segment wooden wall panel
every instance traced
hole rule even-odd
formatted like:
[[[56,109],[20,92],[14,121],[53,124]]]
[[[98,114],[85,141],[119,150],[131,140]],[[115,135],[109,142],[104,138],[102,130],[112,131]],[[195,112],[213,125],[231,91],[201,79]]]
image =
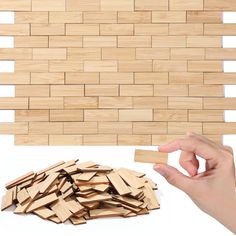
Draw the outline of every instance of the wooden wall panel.
[[[0,134],[15,134],[15,145],[158,145],[183,135],[187,130],[203,134],[220,144],[223,134],[236,134],[235,123],[225,123],[224,118],[224,110],[236,110],[236,98],[226,98],[224,94],[224,85],[236,84],[236,73],[223,73],[223,60],[236,60],[236,48],[222,48],[222,35],[236,35],[236,24],[224,24],[222,20],[223,11],[236,11],[236,1],[234,0],[106,0],[3,0],[0,3],[0,11],[15,11],[15,24],[0,24],[0,36],[14,36],[14,48],[0,48],[0,60],[8,60],[15,61],[15,73],[0,73],[0,84],[15,85],[15,97],[0,98],[0,110],[15,110],[15,123],[0,123]]]

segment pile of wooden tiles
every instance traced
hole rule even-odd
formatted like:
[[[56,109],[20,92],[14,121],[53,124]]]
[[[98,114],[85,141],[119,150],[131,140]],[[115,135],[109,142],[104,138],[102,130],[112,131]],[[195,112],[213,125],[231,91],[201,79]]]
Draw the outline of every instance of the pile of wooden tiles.
[[[236,110],[236,98],[224,97],[224,85],[236,84],[235,73],[224,73],[223,64],[225,60],[236,60],[236,48],[222,48],[222,36],[236,35],[236,25],[222,22],[222,12],[236,10],[236,0],[35,0],[0,0],[0,11],[13,11],[15,15],[15,24],[0,24],[0,35],[14,37],[14,48],[0,48],[0,60],[7,60],[15,63],[14,73],[0,73],[0,84],[15,84],[15,97],[0,98],[0,109],[15,110],[15,123],[0,123],[0,134],[15,135],[15,145],[159,145],[172,139],[179,138],[188,131],[203,134],[220,143],[223,134],[236,134],[236,122],[224,122],[224,110]]]
[[[74,225],[86,223],[86,220],[97,218],[117,216],[126,217],[148,214],[150,210],[157,209],[160,207],[154,191],[157,187],[153,181],[145,176],[145,174],[124,168],[116,169],[106,166],[98,165],[92,161],[76,164],[77,160],[65,162],[60,162],[38,172],[30,172],[6,184],[7,191],[2,200],[2,205],[1,209],[3,210],[13,205],[17,205],[13,213],[19,214],[32,213],[37,215],[42,218],[58,223],[62,223],[69,219]]]

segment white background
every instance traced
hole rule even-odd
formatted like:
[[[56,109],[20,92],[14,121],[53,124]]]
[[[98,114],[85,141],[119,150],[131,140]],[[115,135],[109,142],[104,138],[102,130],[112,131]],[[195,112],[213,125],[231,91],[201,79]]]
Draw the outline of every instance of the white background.
[[[148,164],[134,163],[133,156],[135,147],[18,147],[14,146],[14,136],[0,135],[0,197],[5,193],[4,187],[5,183],[31,170],[35,171],[61,160],[67,160],[79,158],[82,161],[92,160],[100,164],[109,165],[113,167],[125,167],[144,172],[158,184],[159,189],[157,193],[162,209],[153,211],[148,215],[129,218],[114,218],[94,220],[89,221],[84,225],[74,226],[68,223],[59,225],[45,221],[33,215],[21,216],[13,214],[11,209],[0,213],[0,235],[20,235],[29,236],[33,235],[38,236],[52,234],[59,236],[69,235],[70,236],[86,234],[87,236],[94,235],[129,235],[142,236],[146,234],[150,235],[159,235],[163,236],[168,235],[194,236],[201,235],[218,235],[227,236],[234,235],[212,218],[200,211],[184,193],[166,183],[167,182],[152,169],[152,165]],[[0,111],[0,122],[14,122],[14,111]],[[14,96],[14,86],[0,86],[0,97],[10,97]],[[10,48],[14,47],[14,42],[13,37],[4,37],[0,36],[0,48]],[[0,72],[14,72],[14,62],[7,61],[3,62],[0,61]],[[236,48],[236,37],[228,36],[223,36],[223,47]],[[0,23],[14,23],[14,13],[0,13]],[[224,144],[232,146],[236,153],[236,143],[235,135],[226,135],[224,138]],[[236,87],[228,84],[225,88],[225,97],[236,97]],[[225,61],[224,66],[225,72],[236,72],[236,62],[232,61]],[[224,23],[236,23],[236,13],[224,13]],[[169,155],[169,164],[179,168],[178,162],[179,152],[177,152]],[[236,111],[225,111],[225,121],[230,122],[236,122]],[[144,147],[142,148],[155,150],[157,147]]]

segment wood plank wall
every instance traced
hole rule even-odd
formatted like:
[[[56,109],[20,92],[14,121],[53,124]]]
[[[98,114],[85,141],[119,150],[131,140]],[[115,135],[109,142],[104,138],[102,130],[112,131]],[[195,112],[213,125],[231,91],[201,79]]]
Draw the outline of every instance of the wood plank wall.
[[[236,110],[236,98],[224,98],[224,84],[236,84],[235,73],[223,73],[223,60],[236,60],[236,48],[222,48],[222,35],[236,35],[236,24],[223,24],[222,11],[236,11],[236,0],[230,0],[80,0],[0,0],[0,11],[15,11],[15,24],[0,24],[0,36],[14,36],[14,48],[0,48],[0,60],[15,60],[15,73],[0,73],[0,84],[15,84],[15,98],[0,98],[0,109],[15,110],[15,123],[0,123],[0,134],[14,134],[16,145],[158,145],[177,137],[181,137],[187,131],[193,131],[207,136],[220,143],[222,134],[236,134],[236,123],[224,123],[224,110]]]

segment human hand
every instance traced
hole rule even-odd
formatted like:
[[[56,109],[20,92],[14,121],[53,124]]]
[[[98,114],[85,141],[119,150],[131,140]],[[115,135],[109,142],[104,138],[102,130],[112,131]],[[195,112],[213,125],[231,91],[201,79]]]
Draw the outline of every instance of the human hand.
[[[179,161],[180,165],[188,172],[189,176],[184,175],[175,168],[171,166],[163,164],[158,164],[154,165],[154,169],[165,178],[169,183],[187,193],[196,205],[202,210],[216,219],[223,224],[233,232],[236,233],[236,206],[235,175],[235,168],[232,148],[227,146],[219,145],[204,137],[193,133],[188,133],[185,138],[175,140],[159,147],[159,151],[169,153],[179,150],[181,150],[181,153]],[[202,173],[198,173],[199,166],[199,162],[196,156],[203,158],[206,162],[205,167],[205,171]]]

